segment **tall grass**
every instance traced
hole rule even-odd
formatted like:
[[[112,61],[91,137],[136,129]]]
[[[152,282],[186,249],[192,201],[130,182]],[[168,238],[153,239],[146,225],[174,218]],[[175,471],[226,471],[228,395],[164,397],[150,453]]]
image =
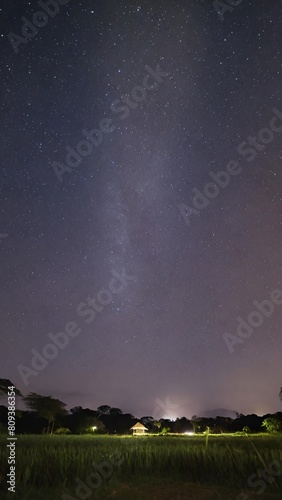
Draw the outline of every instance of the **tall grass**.
[[[204,436],[180,437],[122,437],[106,436],[18,436],[16,451],[16,476],[17,490],[22,495],[12,497],[22,499],[32,487],[43,492],[51,488],[58,488],[58,491],[75,491],[77,477],[84,481],[95,468],[94,462],[98,465],[112,460],[118,453],[120,465],[114,465],[110,478],[104,484],[110,483],[133,481],[145,478],[147,482],[152,478],[163,478],[179,481],[186,481],[231,487],[235,489],[246,488],[248,477],[262,468],[261,460],[268,464],[275,459],[281,464],[281,475],[275,477],[277,487],[282,488],[282,437],[268,438],[254,437],[251,444],[246,437],[215,437],[210,435],[208,439]],[[7,492],[6,477],[8,470],[6,440],[0,437],[0,492]],[[45,498],[38,494],[37,500]],[[27,499],[32,500],[31,494]]]

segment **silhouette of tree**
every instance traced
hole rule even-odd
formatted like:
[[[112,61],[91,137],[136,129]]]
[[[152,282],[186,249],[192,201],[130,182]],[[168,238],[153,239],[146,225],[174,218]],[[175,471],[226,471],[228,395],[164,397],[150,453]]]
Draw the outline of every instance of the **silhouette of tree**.
[[[56,417],[57,415],[66,415],[66,409],[65,411],[66,404],[59,400],[55,399],[51,396],[42,396],[35,393],[31,393],[22,399],[30,410],[37,412],[39,416],[44,417],[48,422],[47,432],[52,434]]]
[[[102,414],[106,414],[109,415],[110,413],[111,407],[107,405],[102,405],[97,408],[97,411]]]
[[[17,396],[22,396],[21,392],[17,389],[9,379],[0,379],[0,397],[8,394],[8,387],[14,386],[14,391]]]

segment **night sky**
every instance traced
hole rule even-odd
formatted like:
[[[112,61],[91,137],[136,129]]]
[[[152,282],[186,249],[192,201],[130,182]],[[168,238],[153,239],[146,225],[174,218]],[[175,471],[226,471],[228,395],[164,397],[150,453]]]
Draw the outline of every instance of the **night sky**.
[[[281,1],[244,1],[224,12],[223,20],[210,0],[161,1],[65,0],[46,17],[35,16],[36,21],[46,26],[25,30],[30,39],[22,37],[23,23],[41,9],[37,1],[5,0],[1,2],[1,25],[2,77],[0,241],[1,269],[1,377],[11,379],[24,394],[31,392],[58,397],[70,407],[80,405],[94,409],[105,403],[140,416],[190,417],[218,407],[257,415],[281,410],[281,336],[282,304],[268,305],[268,315],[252,333],[229,348],[225,333],[237,336],[238,316],[246,320],[256,308],[252,302],[269,300],[273,290],[282,290],[281,270],[281,168],[282,108]],[[211,188],[206,208],[196,209],[192,198],[213,180],[209,173],[225,171],[232,160],[234,172],[227,187]],[[36,372],[31,362],[35,351],[40,353],[57,333],[67,346],[44,349],[52,358]],[[261,142],[246,143],[263,129]],[[270,132],[270,123],[275,124],[276,132]],[[260,322],[260,312],[251,319]]]

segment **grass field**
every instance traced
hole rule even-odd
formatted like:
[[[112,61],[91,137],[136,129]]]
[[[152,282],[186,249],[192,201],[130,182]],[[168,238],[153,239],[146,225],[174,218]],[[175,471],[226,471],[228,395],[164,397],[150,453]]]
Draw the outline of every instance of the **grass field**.
[[[8,454],[6,437],[0,436],[0,499],[12,498],[16,500],[30,500],[121,499],[135,500],[142,499],[150,500],[181,499],[209,500],[220,499],[246,500],[255,498],[270,499],[282,498],[282,437],[256,436],[249,437],[224,435],[218,436],[211,435],[207,444],[205,436],[157,436],[135,437],[100,436],[27,436],[18,436],[16,447],[16,493],[7,493],[6,475],[9,471],[7,461]],[[251,475],[252,486],[247,484]]]

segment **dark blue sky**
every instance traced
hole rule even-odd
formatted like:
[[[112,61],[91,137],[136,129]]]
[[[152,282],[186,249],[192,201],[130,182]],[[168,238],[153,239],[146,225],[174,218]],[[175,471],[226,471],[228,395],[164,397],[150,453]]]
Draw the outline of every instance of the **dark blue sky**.
[[[281,332],[282,304],[268,305],[269,314],[250,316],[258,324],[238,343],[238,317],[246,321],[255,308],[253,301],[269,300],[273,291],[281,288],[281,165],[282,109],[281,2],[244,1],[220,18],[211,2],[109,1],[71,0],[59,8],[46,5],[44,17],[32,16],[42,9],[36,1],[1,2],[2,97],[1,144],[1,235],[0,243],[1,263],[1,377],[11,379],[25,394],[32,391],[57,396],[70,406],[79,405],[95,408],[104,403],[140,415],[191,416],[207,409],[223,407],[243,412],[262,413],[281,410],[278,393],[281,385]],[[232,160],[234,169],[227,187],[206,188],[212,175],[225,170]],[[213,199],[202,198],[203,208],[193,206],[194,191],[216,193]],[[237,336],[233,353],[226,343],[225,333]],[[46,26],[22,29],[24,24],[33,20]],[[53,359],[32,361],[42,350]],[[58,346],[46,347],[51,341],[50,334],[56,335]],[[170,403],[164,412],[158,402],[169,398]]]

